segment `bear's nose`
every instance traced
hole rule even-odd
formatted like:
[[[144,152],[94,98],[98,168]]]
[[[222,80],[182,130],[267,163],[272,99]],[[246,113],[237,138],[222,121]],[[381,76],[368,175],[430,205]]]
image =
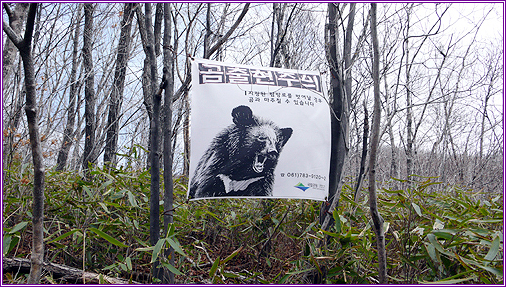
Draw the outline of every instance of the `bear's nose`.
[[[272,153],[276,153],[277,155],[277,150],[275,145],[270,142],[269,142],[267,146],[267,153],[271,154]]]

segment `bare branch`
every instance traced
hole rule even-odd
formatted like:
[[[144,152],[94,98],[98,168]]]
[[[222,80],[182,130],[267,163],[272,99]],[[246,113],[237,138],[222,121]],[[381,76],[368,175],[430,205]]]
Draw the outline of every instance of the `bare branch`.
[[[277,44],[271,57],[271,60],[270,67],[273,67],[274,65],[275,59],[283,43],[288,30],[288,27],[290,23],[295,10],[297,6],[295,4],[287,20],[285,28],[283,32],[283,34],[280,40]]]
[[[243,19],[248,11],[250,4],[251,3],[246,3],[241,13],[236,21],[229,30],[209,51],[205,58],[209,58],[212,54],[218,50],[220,46],[222,46],[236,29]]]
[[[4,21],[3,22],[3,30],[7,35],[11,41],[15,44],[15,46],[19,48],[20,43],[21,45],[22,39],[22,38],[16,34],[10,26],[9,24]]]
[[[27,49],[31,49],[32,35],[33,35],[35,18],[36,15],[37,5],[36,3],[31,3],[29,7],[28,15],[26,24],[25,35],[24,33],[24,38],[23,40],[27,43],[24,43]]]

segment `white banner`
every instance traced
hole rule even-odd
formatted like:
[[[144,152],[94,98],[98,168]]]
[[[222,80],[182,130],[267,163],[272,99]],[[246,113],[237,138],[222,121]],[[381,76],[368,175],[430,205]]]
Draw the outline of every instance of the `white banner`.
[[[316,72],[247,66],[200,59],[192,61],[191,116],[191,136],[190,185],[188,195],[189,199],[218,198],[296,198],[300,199],[325,200],[328,194],[331,132],[329,108],[325,98],[326,88],[320,74]]]

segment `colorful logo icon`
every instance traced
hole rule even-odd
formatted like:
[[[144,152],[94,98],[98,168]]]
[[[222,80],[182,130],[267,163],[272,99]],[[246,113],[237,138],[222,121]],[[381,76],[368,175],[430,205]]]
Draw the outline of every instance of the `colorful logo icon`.
[[[298,188],[303,191],[305,191],[311,187],[307,187],[303,185],[303,184],[299,182],[298,184],[294,186],[294,187]]]

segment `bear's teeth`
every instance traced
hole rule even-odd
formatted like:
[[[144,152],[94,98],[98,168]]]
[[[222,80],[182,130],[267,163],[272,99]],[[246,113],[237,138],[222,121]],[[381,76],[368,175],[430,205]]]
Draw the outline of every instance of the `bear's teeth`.
[[[263,157],[263,159],[260,163],[259,159],[259,155],[256,155],[255,158],[253,166],[253,170],[258,173],[260,173],[262,172],[264,168],[264,164],[267,158],[268,157]]]

